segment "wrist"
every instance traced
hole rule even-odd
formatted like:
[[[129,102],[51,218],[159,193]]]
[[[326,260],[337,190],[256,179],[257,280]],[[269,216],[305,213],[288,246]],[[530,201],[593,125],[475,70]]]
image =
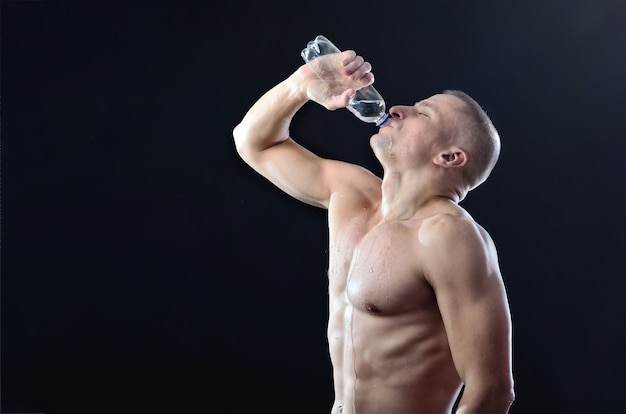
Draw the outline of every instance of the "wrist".
[[[300,102],[304,103],[310,100],[310,98],[307,93],[309,80],[309,75],[307,72],[307,65],[303,65],[299,68],[286,79],[286,82],[288,86],[289,94],[290,98]]]

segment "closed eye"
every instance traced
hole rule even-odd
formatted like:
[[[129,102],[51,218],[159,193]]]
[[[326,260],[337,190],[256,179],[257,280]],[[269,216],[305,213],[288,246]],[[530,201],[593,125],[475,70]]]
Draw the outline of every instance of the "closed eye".
[[[436,107],[427,101],[420,101],[415,104],[416,109],[418,114],[418,116],[423,116],[431,118],[431,115],[437,115]],[[424,112],[427,111],[429,112]]]

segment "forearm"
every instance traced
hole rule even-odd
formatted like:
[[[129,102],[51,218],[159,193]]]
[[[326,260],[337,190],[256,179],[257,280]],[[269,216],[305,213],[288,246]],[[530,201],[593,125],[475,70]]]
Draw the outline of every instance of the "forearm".
[[[305,81],[300,71],[296,71],[286,79],[275,86],[263,95],[247,112],[240,123],[235,127],[233,134],[237,150],[243,155],[262,151],[285,140],[289,137],[289,127],[296,112],[309,100],[306,93]]]

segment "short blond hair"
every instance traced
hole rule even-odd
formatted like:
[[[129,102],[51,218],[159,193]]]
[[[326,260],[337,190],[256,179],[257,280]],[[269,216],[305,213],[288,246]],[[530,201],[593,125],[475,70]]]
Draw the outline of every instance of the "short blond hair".
[[[471,148],[467,148],[468,153],[468,167],[465,174],[467,182],[471,189],[476,187],[486,180],[495,166],[500,155],[501,145],[499,134],[489,116],[479,103],[465,92],[458,90],[448,89],[442,92],[444,94],[456,96],[466,103],[468,119],[469,123],[465,123],[460,133],[471,143]]]

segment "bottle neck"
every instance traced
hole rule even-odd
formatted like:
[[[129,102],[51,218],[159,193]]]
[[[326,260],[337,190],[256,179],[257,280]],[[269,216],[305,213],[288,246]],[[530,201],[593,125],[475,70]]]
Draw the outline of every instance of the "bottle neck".
[[[377,127],[381,127],[390,119],[390,115],[386,113],[383,116],[376,121],[376,125]]]

